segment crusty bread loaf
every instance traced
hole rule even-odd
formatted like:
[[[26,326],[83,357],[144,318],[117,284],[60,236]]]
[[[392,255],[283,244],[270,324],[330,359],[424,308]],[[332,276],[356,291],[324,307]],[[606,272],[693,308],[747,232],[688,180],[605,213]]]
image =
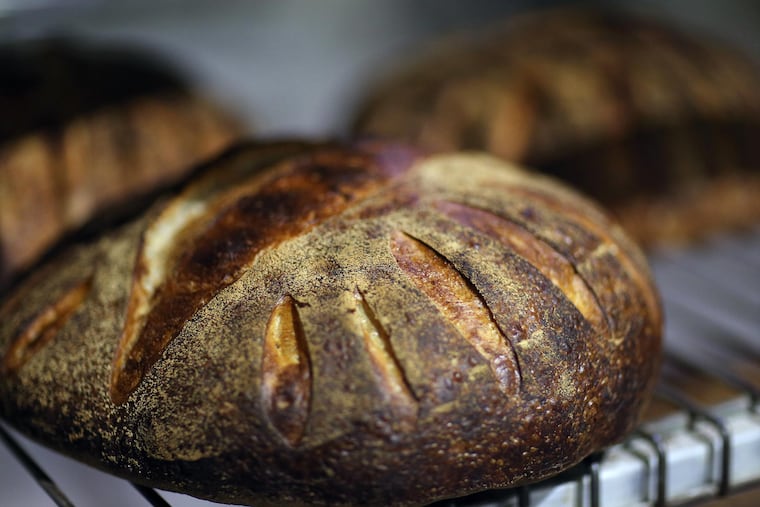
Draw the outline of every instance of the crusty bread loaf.
[[[51,259],[11,293],[0,310],[0,405],[3,417],[37,440],[106,470],[142,483],[220,501],[246,504],[415,505],[486,489],[527,483],[555,474],[619,439],[635,426],[652,388],[659,361],[661,326],[660,303],[642,254],[597,206],[552,180],[522,171],[490,156],[476,154],[422,155],[405,147],[380,144],[337,145],[285,143],[240,145],[224,154],[178,194],[162,200],[143,215]]]
[[[756,140],[760,132],[760,67],[744,55],[706,36],[683,32],[667,24],[626,14],[575,8],[565,8],[521,15],[480,36],[452,38],[376,84],[357,112],[355,131],[405,140],[435,150],[480,149],[559,177],[609,207],[628,232],[644,246],[692,241],[712,231],[743,227],[760,222],[760,152]]]
[[[187,84],[163,62],[135,49],[119,46],[93,47],[63,39],[44,40],[0,46],[0,112],[0,289],[16,274],[29,266],[59,238],[106,209],[127,203],[158,187],[174,182],[197,162],[220,150],[242,134],[242,125],[219,106],[189,90]]]

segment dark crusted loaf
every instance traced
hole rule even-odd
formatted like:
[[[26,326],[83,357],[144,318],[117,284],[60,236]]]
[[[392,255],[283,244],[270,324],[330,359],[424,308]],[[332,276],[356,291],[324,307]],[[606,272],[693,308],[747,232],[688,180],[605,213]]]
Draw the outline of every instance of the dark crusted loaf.
[[[652,388],[659,360],[661,325],[660,305],[642,254],[596,206],[554,181],[526,173],[492,157],[477,154],[421,155],[402,147],[378,144],[336,145],[278,144],[238,146],[210,164],[199,178],[140,217],[88,243],[78,244],[43,266],[11,294],[0,309],[0,399],[3,417],[27,434],[70,455],[137,482],[225,502],[256,504],[414,505],[486,489],[520,484],[551,476],[623,437],[636,423]]]
[[[175,182],[198,162],[216,153],[242,134],[242,126],[231,115],[209,99],[193,92],[183,78],[154,56],[133,48],[113,45],[98,47],[63,39],[44,40],[0,45],[0,228],[0,289],[18,273],[26,269],[61,237],[77,228],[97,214],[132,201],[157,188]]]
[[[760,219],[760,149],[756,140],[760,134],[760,67],[740,52],[705,36],[633,15],[573,8],[526,14],[478,37],[452,39],[406,66],[389,79],[378,81],[357,114],[355,131],[417,143],[429,149],[445,151],[468,149],[483,150],[563,179],[609,208],[631,236],[644,246],[691,241],[708,233],[756,224]]]

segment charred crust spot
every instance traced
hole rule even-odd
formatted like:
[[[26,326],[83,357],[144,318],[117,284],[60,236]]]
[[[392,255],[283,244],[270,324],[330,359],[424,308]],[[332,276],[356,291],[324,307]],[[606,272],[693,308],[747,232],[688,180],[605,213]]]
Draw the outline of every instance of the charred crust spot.
[[[277,304],[272,311],[266,327],[262,363],[261,402],[269,421],[283,439],[291,446],[296,446],[302,440],[309,414],[312,386],[311,366],[308,349],[295,300],[289,296],[285,296]]]
[[[352,320],[362,338],[370,359],[377,383],[383,396],[389,405],[394,416],[403,428],[411,430],[416,424],[418,412],[418,401],[410,386],[409,382],[396,354],[388,333],[383,327],[364,297],[357,289],[353,294],[355,308],[351,315]]]
[[[399,267],[431,301],[442,315],[448,320],[463,338],[469,342],[488,363],[501,391],[508,395],[517,393],[522,381],[518,359],[513,345],[498,326],[491,311],[475,286],[438,252],[421,241],[401,231],[395,231],[391,238],[391,251]]]
[[[376,158],[371,151],[330,146],[317,149],[306,149],[295,155],[288,153],[274,159],[248,161],[246,151],[237,155],[243,159],[227,160],[207,172],[205,178],[190,186],[170,203],[145,231],[135,267],[125,324],[113,364],[110,392],[113,403],[124,403],[162,353],[191,317],[221,290],[236,281],[248,269],[261,251],[303,234],[376,191],[392,177],[401,172],[399,161],[391,163]]]
[[[81,305],[89,293],[92,285],[92,276],[78,282],[68,289],[55,301],[49,305],[30,322],[23,331],[10,346],[3,358],[0,369],[4,372],[15,373],[36,353],[55,338],[71,316]]]
[[[484,210],[458,203],[447,201],[437,201],[434,206],[446,216],[467,227],[475,230],[492,238],[508,247],[529,263],[565,295],[597,332],[603,336],[610,336],[609,319],[594,292],[577,270],[573,263],[550,245],[517,223]]]

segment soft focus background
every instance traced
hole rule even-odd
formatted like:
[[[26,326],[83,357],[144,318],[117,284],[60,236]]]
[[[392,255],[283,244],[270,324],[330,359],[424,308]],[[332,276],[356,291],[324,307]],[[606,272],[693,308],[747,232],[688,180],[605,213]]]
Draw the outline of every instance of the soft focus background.
[[[522,11],[575,2],[539,0],[381,0],[281,0],[277,1],[211,0],[158,1],[138,0],[120,2],[104,0],[0,0],[0,40],[31,38],[49,34],[82,36],[95,42],[106,40],[130,41],[158,52],[185,70],[199,88],[207,90],[240,113],[262,133],[274,135],[287,134],[330,135],[344,124],[345,115],[364,83],[390,63],[403,58],[431,38],[452,31],[477,28]],[[629,0],[583,3],[624,8],[673,20],[694,29],[724,38],[760,56],[760,3],[756,0]]]
[[[323,137],[342,133],[349,110],[361,94],[362,86],[386,68],[437,36],[455,30],[476,29],[526,10],[573,3],[552,1],[356,0],[281,0],[277,1],[209,0],[167,1],[47,0],[0,0],[0,42],[64,34],[98,43],[104,41],[128,41],[156,52],[181,68],[198,88],[212,95],[239,115],[262,136],[303,135]],[[587,3],[618,7],[669,19],[688,28],[730,41],[760,59],[760,0],[711,0],[629,1]],[[30,450],[79,506],[116,506],[147,505],[127,483],[89,470],[49,451],[30,445]],[[0,444],[0,507],[54,505]],[[172,505],[206,505],[198,500],[170,495]]]

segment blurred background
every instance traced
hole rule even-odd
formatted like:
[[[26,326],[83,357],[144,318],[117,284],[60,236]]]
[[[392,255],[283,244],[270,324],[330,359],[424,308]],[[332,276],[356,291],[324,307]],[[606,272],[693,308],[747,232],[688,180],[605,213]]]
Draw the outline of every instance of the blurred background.
[[[156,52],[183,70],[196,86],[228,104],[263,135],[329,135],[343,128],[345,117],[364,85],[388,65],[444,33],[478,28],[523,11],[580,2],[540,0],[413,0],[283,0],[277,1],[209,0],[159,1],[137,0],[118,2],[103,0],[0,0],[0,41],[32,38],[50,35],[71,35],[95,41],[128,41]],[[760,2],[753,0],[626,0],[582,3],[626,9],[672,20],[689,28],[725,39],[760,57]]]
[[[211,96],[241,117],[247,126],[263,137],[304,135],[326,138],[344,133],[348,115],[368,84],[388,67],[443,34],[487,26],[520,12],[580,2],[537,0],[462,0],[280,0],[276,1],[210,0],[158,1],[138,0],[119,2],[104,0],[0,0],[0,43],[52,36],[69,36],[99,44],[105,42],[128,42],[165,58],[167,62],[181,70],[195,88]],[[644,13],[732,43],[760,60],[760,2],[756,0],[626,0],[617,2],[582,2]],[[24,440],[29,450],[78,505],[147,505],[128,483],[96,472]],[[45,506],[54,504],[14,460],[9,451],[0,444],[0,506]],[[212,505],[177,495],[167,495],[173,505]]]

